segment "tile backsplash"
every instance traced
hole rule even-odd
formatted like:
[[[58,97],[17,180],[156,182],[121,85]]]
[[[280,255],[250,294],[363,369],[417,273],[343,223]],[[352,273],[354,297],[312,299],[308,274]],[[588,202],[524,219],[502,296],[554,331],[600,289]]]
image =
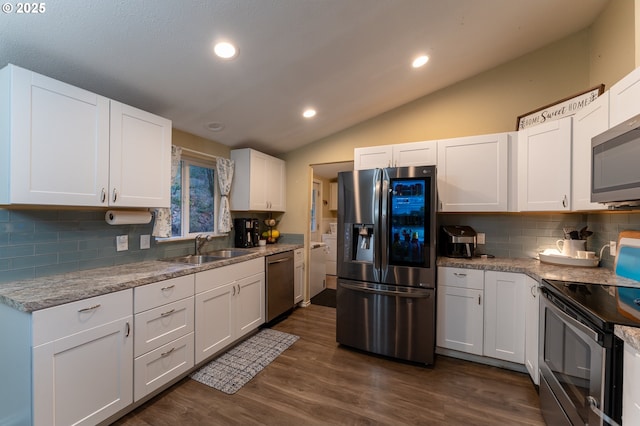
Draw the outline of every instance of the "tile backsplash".
[[[640,230],[640,212],[595,212],[591,213],[525,213],[483,214],[442,213],[437,215],[438,225],[467,225],[486,235],[486,244],[478,246],[477,253],[491,254],[499,257],[516,258],[525,258],[536,257],[537,253],[548,248],[556,248],[556,241],[563,238],[563,227],[570,227],[580,229],[585,226],[594,234],[587,239],[587,250],[599,252],[602,247],[612,241],[617,241],[619,231],[628,230]],[[612,269],[614,264],[614,258],[609,255],[609,250],[605,249],[602,257],[601,266]]]

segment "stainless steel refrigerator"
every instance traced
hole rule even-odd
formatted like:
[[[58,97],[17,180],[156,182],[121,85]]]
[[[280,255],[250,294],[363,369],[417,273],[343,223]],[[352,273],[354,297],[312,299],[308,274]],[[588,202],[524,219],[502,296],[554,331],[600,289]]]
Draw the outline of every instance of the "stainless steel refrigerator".
[[[412,167],[363,170],[340,173],[338,179],[338,263],[336,340],[341,344],[373,353],[410,361],[431,364],[434,360],[435,339],[436,241],[436,166]]]

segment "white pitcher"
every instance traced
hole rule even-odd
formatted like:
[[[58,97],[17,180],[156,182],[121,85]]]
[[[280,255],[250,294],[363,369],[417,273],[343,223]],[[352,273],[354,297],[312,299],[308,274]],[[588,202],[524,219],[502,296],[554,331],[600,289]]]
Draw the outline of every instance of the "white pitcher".
[[[577,257],[577,251],[586,251],[586,240],[577,240],[567,239],[561,240],[557,240],[556,245],[558,249],[562,255],[567,256],[574,258]]]

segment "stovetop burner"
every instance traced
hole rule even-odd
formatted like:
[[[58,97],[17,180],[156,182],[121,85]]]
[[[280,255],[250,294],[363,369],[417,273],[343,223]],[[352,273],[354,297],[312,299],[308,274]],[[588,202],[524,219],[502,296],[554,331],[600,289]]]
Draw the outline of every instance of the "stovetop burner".
[[[640,326],[640,288],[624,287],[587,283],[552,280],[543,280],[543,285],[559,298],[567,303],[571,304],[582,311],[586,311],[594,322],[603,329],[612,329],[615,324],[637,327]]]

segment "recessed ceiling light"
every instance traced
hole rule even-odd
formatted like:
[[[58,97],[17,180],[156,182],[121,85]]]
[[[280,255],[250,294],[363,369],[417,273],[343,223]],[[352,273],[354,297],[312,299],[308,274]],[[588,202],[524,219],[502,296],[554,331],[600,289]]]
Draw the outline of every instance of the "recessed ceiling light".
[[[309,108],[305,110],[302,115],[306,118],[311,118],[315,116],[317,112],[316,111],[316,110],[312,108]]]
[[[414,68],[418,68],[423,66],[428,62],[429,58],[428,56],[424,55],[418,57],[413,60],[412,65]]]
[[[224,123],[218,122],[211,122],[207,124],[206,125],[205,127],[209,130],[213,132],[218,132],[223,130],[225,126],[224,127]]]
[[[214,53],[219,57],[225,59],[229,59],[233,58],[237,56],[237,49],[234,45],[230,43],[225,41],[226,42],[220,42],[215,44],[214,49]]]

